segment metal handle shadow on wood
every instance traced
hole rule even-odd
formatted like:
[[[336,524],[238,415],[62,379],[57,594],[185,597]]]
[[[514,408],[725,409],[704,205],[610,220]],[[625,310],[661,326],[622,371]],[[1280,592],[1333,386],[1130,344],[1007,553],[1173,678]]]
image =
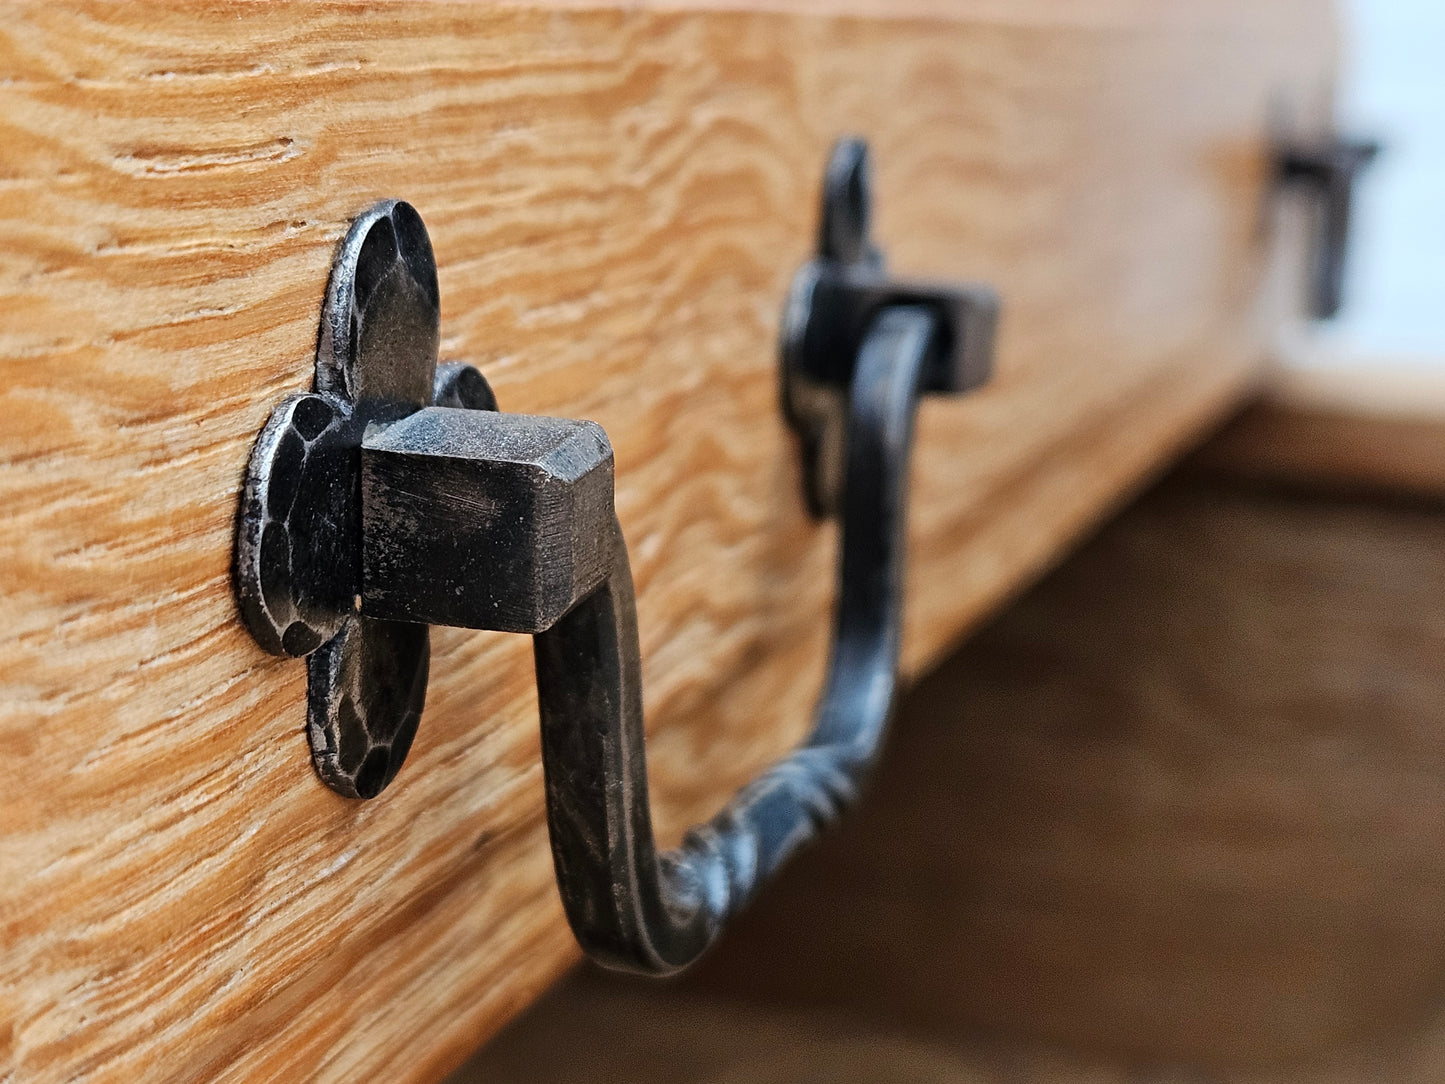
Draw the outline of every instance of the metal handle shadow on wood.
[[[867,148],[852,139],[837,144],[827,172],[819,255],[797,276],[784,319],[783,396],[786,415],[802,437],[810,507],[842,519],[833,644],[812,733],[800,748],[745,786],[715,818],[689,832],[679,849],[657,853],[647,787],[636,609],[626,544],[613,509],[613,453],[603,430],[591,422],[501,414],[481,374],[465,366],[436,367],[438,311],[435,266],[421,218],[404,203],[381,204],[355,223],[334,265],[318,350],[316,391],[278,406],[252,453],[238,530],[235,575],[240,609],[260,644],[277,653],[309,656],[308,733],[318,774],[348,797],[375,797],[394,777],[418,727],[428,668],[427,625],[440,624],[533,634],[549,826],[558,883],[570,923],[585,951],[608,967],[652,974],[668,974],[691,964],[776,867],[854,803],[890,717],[898,674],[906,493],[914,414],[921,392],[968,390],[987,378],[997,303],[988,289],[892,281],[868,237]]]

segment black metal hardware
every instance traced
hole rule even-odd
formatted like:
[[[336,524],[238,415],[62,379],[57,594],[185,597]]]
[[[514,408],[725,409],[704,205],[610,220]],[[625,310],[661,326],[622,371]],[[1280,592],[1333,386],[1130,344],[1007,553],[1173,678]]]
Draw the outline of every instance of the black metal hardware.
[[[307,731],[317,772],[330,787],[349,797],[372,798],[388,784],[407,755],[423,708],[429,664],[427,625],[382,619],[363,606],[360,450],[367,433],[434,403],[495,411],[492,391],[477,371],[464,365],[438,366],[439,294],[432,247],[419,215],[406,203],[388,200],[355,219],[334,261],[325,299],[315,365],[315,391],[287,397],[273,412],[254,446],[243,487],[232,576],[242,617],[261,647],[275,654],[308,658]]]
[[[927,309],[938,322],[938,346],[921,380],[923,392],[964,393],[989,379],[998,306],[996,294],[986,286],[893,279],[886,273],[882,252],[871,240],[871,174],[867,144],[860,139],[842,139],[835,145],[826,170],[817,255],[796,274],[784,312],[782,334],[782,399],[785,416],[800,438],[804,464],[805,490],[811,512],[822,518],[836,511],[843,470],[847,393],[864,335],[876,314],[886,306],[913,305]]]
[[[1337,314],[1342,304],[1345,263],[1356,180],[1361,171],[1379,154],[1379,142],[1330,136],[1311,142],[1281,141],[1276,154],[1276,178],[1281,187],[1300,189],[1316,197],[1315,232],[1310,259],[1310,312],[1315,318],[1327,319]]]
[[[386,203],[357,220],[333,269],[317,364],[317,390],[278,406],[252,453],[238,534],[235,576],[242,612],[261,645],[280,654],[310,654],[308,725],[317,770],[329,785],[349,796],[372,797],[390,781],[410,745],[425,692],[428,622],[533,634],[549,826],[559,889],[573,930],[586,952],[610,968],[667,974],[691,964],[772,871],[854,802],[890,718],[897,683],[908,462],[917,400],[924,391],[970,389],[987,375],[997,303],[988,289],[893,283],[868,237],[867,155],[860,141],[836,147],[826,182],[820,255],[802,272],[790,298],[783,360],[785,397],[822,473],[836,453],[839,484],[811,489],[842,519],[833,645],[812,733],[800,748],[745,786],[715,818],[691,830],[677,850],[656,852],[648,798],[636,614],[627,548],[613,509],[613,456],[604,431],[591,422],[501,414],[476,370],[451,366],[432,379],[437,338],[435,270],[422,222],[407,204]]]
[[[660,975],[676,972],[693,962],[776,869],[853,805],[880,745],[895,699],[900,635],[907,466],[915,408],[925,371],[939,354],[938,318],[923,306],[899,306],[881,310],[864,337],[848,402],[848,443],[840,509],[843,533],[832,650],[812,733],[798,749],[751,781],[711,820],[690,830],[677,850],[657,854],[648,799],[636,616],[626,548],[614,521],[614,566],[604,585],[552,628],[534,637],[549,825],[559,887],[574,934],[591,958],[613,969]]]

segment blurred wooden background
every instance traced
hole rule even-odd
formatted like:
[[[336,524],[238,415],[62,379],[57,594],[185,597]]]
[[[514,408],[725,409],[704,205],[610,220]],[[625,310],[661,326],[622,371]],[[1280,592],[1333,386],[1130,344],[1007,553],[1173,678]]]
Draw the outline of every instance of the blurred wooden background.
[[[874,791],[854,822],[794,866],[698,972],[674,987],[642,986],[584,973],[480,1056],[468,1079],[540,1084],[569,1079],[567,1065],[596,1065],[595,1081],[848,1081],[1331,1084],[1434,1084],[1445,1077],[1445,495],[1352,483],[1347,493],[1285,473],[1266,485],[1222,470],[1238,434],[1231,428],[987,626],[908,696]]]

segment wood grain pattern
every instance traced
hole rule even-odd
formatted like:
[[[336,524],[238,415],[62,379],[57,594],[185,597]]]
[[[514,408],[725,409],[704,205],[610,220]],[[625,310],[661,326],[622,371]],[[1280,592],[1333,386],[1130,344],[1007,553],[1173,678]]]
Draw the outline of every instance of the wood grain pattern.
[[[982,1079],[1427,1084],[1445,1076],[1445,858],[1445,752],[1438,737],[1445,694],[1445,568],[1438,557],[1445,512],[1178,483],[1151,494],[984,630],[909,696],[871,799],[850,826],[793,866],[679,994],[734,997],[784,1019],[803,1010],[952,1048]],[[1011,1048],[1032,1071],[998,1072],[971,1042]],[[1064,1068],[1047,1071],[1047,1049],[1070,1052]],[[649,1016],[632,995],[620,994],[631,1016]]]
[[[1267,99],[1290,93],[1305,112],[1325,101],[1333,48],[1326,12],[1305,0],[1155,5],[1167,18],[1123,4],[1073,19],[1055,1],[907,19],[440,4],[108,6],[65,0],[0,11],[0,418],[0,622],[0,745],[17,783],[0,792],[0,1080],[432,1079],[558,975],[575,954],[555,900],[544,832],[529,644],[514,637],[438,632],[427,713],[409,763],[382,802],[339,800],[313,778],[302,731],[303,667],[261,655],[236,620],[227,575],[236,494],[249,446],[277,396],[307,384],[326,267],[349,218],[377,197],[404,196],[428,219],[441,269],[444,355],[481,365],[507,409],[595,418],[611,433],[638,587],[658,823],[665,843],[800,735],[819,679],[834,538],[802,514],[795,454],[775,409],[774,338],[787,279],[810,249],[817,173],[836,133],[863,132],[878,153],[879,234],[899,270],[989,279],[1007,299],[998,380],[978,397],[925,407],[919,434],[906,658],[916,672],[1240,394],[1281,299],[1263,286],[1266,245],[1257,228]]]

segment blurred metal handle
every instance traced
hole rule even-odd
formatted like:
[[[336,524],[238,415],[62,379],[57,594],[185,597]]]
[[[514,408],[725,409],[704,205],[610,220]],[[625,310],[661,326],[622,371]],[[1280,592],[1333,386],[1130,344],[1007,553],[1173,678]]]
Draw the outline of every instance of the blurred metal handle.
[[[1302,189],[1315,197],[1317,205],[1311,255],[1309,304],[1312,317],[1324,319],[1336,316],[1342,304],[1345,268],[1356,182],[1359,175],[1379,154],[1381,144],[1372,140],[1355,140],[1332,136],[1314,142],[1283,142],[1277,150],[1276,175],[1280,186]]]

